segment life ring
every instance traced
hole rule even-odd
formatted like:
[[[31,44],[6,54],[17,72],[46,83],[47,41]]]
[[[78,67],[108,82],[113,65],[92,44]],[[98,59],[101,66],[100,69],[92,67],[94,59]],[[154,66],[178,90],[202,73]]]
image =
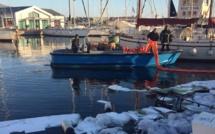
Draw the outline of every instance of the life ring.
[[[211,48],[209,51],[208,49],[208,55],[211,56],[212,56],[214,52],[213,51]]]
[[[197,49],[195,47],[190,50],[190,55],[195,56],[197,53]]]

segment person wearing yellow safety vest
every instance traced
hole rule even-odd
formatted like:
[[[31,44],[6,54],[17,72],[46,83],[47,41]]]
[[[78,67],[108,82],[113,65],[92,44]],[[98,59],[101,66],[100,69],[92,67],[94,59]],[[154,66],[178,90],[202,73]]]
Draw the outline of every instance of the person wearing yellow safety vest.
[[[167,51],[171,51],[170,50],[169,46],[171,41],[172,41],[172,35],[170,29],[169,31],[169,26],[166,25],[164,29],[160,34],[160,38],[161,44],[162,46],[161,51],[164,51],[164,48],[166,45]]]

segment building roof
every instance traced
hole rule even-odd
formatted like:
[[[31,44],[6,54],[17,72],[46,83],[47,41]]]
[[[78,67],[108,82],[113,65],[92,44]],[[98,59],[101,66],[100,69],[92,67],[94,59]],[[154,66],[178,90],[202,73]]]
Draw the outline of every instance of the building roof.
[[[42,9],[51,14],[54,16],[63,16],[63,15],[51,9],[46,9],[42,8]]]
[[[11,12],[14,13],[18,11],[23,10],[30,7],[30,6],[16,7],[15,7],[1,6],[0,9],[0,14],[11,14]]]
[[[27,8],[31,7],[33,6],[29,6],[17,7],[10,7],[0,4],[0,14],[11,14],[11,10],[13,14],[14,13],[19,11],[22,10],[23,10]],[[43,9],[42,7],[42,10],[44,10],[49,13],[53,15],[54,16],[63,16],[63,15],[51,9]]]

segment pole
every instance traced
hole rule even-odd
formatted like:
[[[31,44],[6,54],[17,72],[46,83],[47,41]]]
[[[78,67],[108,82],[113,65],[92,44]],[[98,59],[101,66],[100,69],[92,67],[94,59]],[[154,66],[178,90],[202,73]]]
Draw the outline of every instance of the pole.
[[[87,1],[88,3],[88,24],[90,28],[90,20],[89,13],[90,15],[89,6],[89,0]]]
[[[142,3],[142,0],[138,0],[137,5],[137,22],[142,16],[141,7]],[[139,29],[139,25],[137,23],[136,25],[136,29]]]
[[[125,1],[125,19],[127,22],[127,13],[126,4],[126,0]]]
[[[207,37],[209,33],[209,29],[211,22],[210,23],[211,20],[212,12],[214,0],[211,0],[210,7],[210,9],[208,21],[208,26],[206,30],[207,34]]]
[[[142,0],[138,0],[138,1],[137,5],[138,3],[137,7],[138,11],[137,9],[138,12],[137,13],[137,19],[140,19],[142,16],[141,10]]]
[[[191,0],[191,14],[190,18],[193,18],[193,0]]]
[[[76,25],[76,16],[75,9],[76,11],[75,6],[75,0],[73,0],[73,7],[74,19],[74,28]]]
[[[101,0],[100,7],[100,16],[102,16],[102,0]],[[101,17],[101,24],[102,26],[103,19]]]

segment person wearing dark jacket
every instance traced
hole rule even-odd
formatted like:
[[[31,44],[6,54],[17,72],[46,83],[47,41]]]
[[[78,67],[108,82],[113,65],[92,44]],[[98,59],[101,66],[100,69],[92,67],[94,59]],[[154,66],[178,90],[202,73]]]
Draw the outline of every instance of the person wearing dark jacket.
[[[171,31],[170,31],[168,26],[165,26],[165,29],[161,32],[160,36],[160,40],[162,45],[161,51],[164,51],[164,48],[166,45],[167,51],[171,51],[170,50],[169,46],[171,41],[172,41],[172,36]]]
[[[157,49],[157,42],[159,39],[159,35],[156,30],[156,28],[154,28],[152,32],[151,32],[147,35],[148,41],[147,45],[146,43],[145,51],[147,54],[150,50],[154,52],[155,52],[159,51]]]
[[[156,28],[154,28],[152,32],[150,32],[147,36],[147,38],[152,40],[153,41],[158,41],[159,39],[159,35],[156,30]]]
[[[79,35],[76,34],[74,39],[72,41],[72,48],[71,46],[73,53],[77,53],[79,48]]]

